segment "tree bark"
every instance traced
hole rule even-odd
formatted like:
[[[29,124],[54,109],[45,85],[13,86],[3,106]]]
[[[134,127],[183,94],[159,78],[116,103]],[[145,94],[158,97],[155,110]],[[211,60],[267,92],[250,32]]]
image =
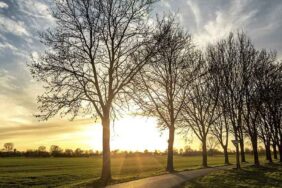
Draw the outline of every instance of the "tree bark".
[[[252,143],[253,150],[254,164],[255,166],[259,166],[260,165],[259,161],[258,150],[257,142],[257,138],[255,135],[254,138],[251,139]]]
[[[271,163],[273,162],[272,159],[270,147],[270,143],[269,142],[265,144],[266,155],[266,159]]]
[[[104,184],[108,184],[106,183],[111,180],[111,167],[110,150],[110,120],[109,116],[107,116],[102,119],[103,133],[103,159],[102,172],[101,179]]]
[[[237,144],[235,145],[236,149],[236,168],[238,171],[241,167],[240,166],[240,157],[239,148],[239,144]],[[235,140],[238,141],[237,129],[235,132]]]
[[[246,162],[245,156],[244,145],[244,141],[243,136],[240,140],[240,144],[241,156],[241,162]]]
[[[169,133],[168,148],[167,162],[167,166],[166,169],[168,172],[172,172],[174,171],[173,158],[173,152],[174,136],[175,129],[174,127],[170,127],[169,129]]]
[[[206,141],[206,137],[204,137],[202,141],[202,165],[203,167],[207,167],[208,166],[207,161],[207,150]]]
[[[279,145],[279,158],[280,160],[278,161],[282,162],[282,140]]]
[[[277,154],[277,150],[276,143],[273,143],[272,147],[273,145],[273,151],[274,159],[278,160],[276,159],[278,159]]]
[[[225,146],[223,147],[224,151],[224,164],[226,165],[230,164],[229,159],[227,146]]]
[[[272,163],[272,159],[270,147],[270,146],[269,142],[266,146],[265,150],[266,154],[267,157],[266,157],[269,162]]]

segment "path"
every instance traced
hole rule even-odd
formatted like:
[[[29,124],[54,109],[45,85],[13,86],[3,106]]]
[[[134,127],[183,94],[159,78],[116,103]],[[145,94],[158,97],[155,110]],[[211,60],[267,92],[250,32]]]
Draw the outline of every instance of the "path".
[[[160,176],[150,177],[124,183],[107,186],[107,188],[172,188],[177,187],[189,180],[206,175],[211,172],[224,169],[230,169],[235,166],[222,166],[218,167],[208,168],[202,169],[187,171],[185,171],[177,173],[161,175]]]

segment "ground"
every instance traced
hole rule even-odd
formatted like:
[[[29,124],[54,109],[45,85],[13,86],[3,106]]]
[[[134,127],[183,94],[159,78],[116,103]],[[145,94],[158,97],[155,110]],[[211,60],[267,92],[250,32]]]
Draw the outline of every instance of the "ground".
[[[40,185],[54,186],[64,186],[77,185],[82,183],[94,181],[99,178],[101,170],[101,157],[94,157],[92,158],[0,158],[0,187],[14,187],[19,186],[23,187],[35,186],[40,187]],[[142,156],[137,156],[133,157],[112,157],[112,172],[114,180],[112,183],[122,182],[165,173],[166,156],[150,156],[146,157]],[[187,157],[175,156],[175,169],[178,171],[199,168],[201,167],[201,156]],[[209,157],[209,165],[214,166],[223,165],[223,156],[216,156],[212,157]],[[235,156],[230,156],[230,160],[233,164],[235,160]],[[247,156],[247,160],[252,161],[251,156]],[[262,160],[265,158],[262,155]]]
[[[186,183],[186,184],[183,188],[221,188],[233,187],[231,188],[260,188],[258,187],[265,188],[276,188],[282,187],[282,164],[265,164],[260,167],[256,167],[252,166],[244,167],[242,170],[238,171],[234,169],[230,170],[222,170],[215,172],[213,172],[206,176],[196,179],[190,181]]]

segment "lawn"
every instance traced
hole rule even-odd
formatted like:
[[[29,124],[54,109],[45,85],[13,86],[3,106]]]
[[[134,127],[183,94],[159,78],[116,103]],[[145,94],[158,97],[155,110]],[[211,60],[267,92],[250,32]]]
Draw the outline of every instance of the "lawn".
[[[230,170],[223,170],[211,173],[209,175],[187,182],[183,188],[230,188],[228,187],[237,188],[282,188],[282,164],[265,164],[260,167],[248,166],[243,168],[242,170],[238,171],[234,169]]]
[[[18,187],[16,186],[27,187],[34,186],[39,187],[43,185],[50,187],[51,186],[69,186],[92,181],[99,178],[101,169],[101,157],[92,158],[0,158],[0,187]],[[142,156],[136,156],[134,157],[116,157],[112,158],[112,173],[115,180],[113,183],[121,182],[165,173],[166,157],[164,156],[150,156],[146,157]],[[179,171],[198,168],[201,167],[201,156],[191,157],[187,157],[175,156],[175,169]],[[216,156],[212,157],[209,157],[209,165],[214,166],[223,165],[223,156]],[[234,156],[230,156],[230,160],[233,164],[235,160]],[[247,159],[251,162],[251,156],[247,156]]]

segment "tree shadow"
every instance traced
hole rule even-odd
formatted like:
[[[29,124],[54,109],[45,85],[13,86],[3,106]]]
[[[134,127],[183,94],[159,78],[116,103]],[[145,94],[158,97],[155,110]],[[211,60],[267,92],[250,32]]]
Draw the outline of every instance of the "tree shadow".
[[[263,187],[267,185],[269,187],[281,187],[282,183],[282,173],[281,171],[282,165],[276,164],[267,164],[263,166],[249,166],[245,168],[239,170],[235,169],[227,170],[223,170],[211,173],[209,175],[189,181],[186,187],[214,187],[218,188],[223,187],[250,187],[248,186],[257,187]]]

